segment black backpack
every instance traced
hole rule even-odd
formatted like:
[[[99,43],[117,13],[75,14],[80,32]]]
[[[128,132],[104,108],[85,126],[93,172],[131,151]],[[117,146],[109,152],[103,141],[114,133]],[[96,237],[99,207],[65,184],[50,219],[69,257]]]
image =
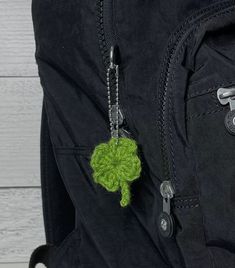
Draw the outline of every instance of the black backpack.
[[[36,47],[35,54],[44,95],[41,126],[41,177],[46,244],[35,249],[31,256],[29,267],[33,268],[40,262],[51,268],[235,268],[235,52],[235,1],[207,0],[200,1],[190,0],[121,1],[117,0],[33,0],[32,9]],[[93,174],[96,162],[91,161],[95,147],[110,140],[110,123],[113,136],[135,141],[141,166],[140,176],[134,182],[125,184],[130,188],[115,189],[115,182],[109,182],[109,187]],[[128,155],[123,163],[127,175],[132,171],[132,159]],[[136,175],[139,167],[136,159]],[[102,172],[109,168],[103,165]],[[120,153],[121,162],[125,155]]]

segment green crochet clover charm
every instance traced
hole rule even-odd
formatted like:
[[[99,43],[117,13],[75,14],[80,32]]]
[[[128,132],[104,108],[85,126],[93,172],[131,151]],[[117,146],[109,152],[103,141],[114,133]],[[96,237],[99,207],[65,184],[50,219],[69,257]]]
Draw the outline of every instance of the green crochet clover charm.
[[[93,177],[95,182],[103,186],[107,191],[114,192],[121,190],[121,198],[120,205],[123,207],[127,206],[130,202],[131,196],[130,189],[130,185],[132,182],[140,177],[141,169],[141,162],[137,154],[137,147],[136,142],[132,139],[123,137],[119,138],[112,137],[108,143],[102,143],[95,147],[95,149],[91,157],[91,161],[90,163],[93,170]]]

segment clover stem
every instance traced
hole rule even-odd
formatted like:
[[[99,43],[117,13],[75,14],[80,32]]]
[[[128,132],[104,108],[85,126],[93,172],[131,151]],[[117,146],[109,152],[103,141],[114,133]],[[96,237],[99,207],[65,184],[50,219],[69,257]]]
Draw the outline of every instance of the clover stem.
[[[128,183],[126,182],[122,182],[120,186],[121,188],[121,194],[122,198],[121,199],[120,204],[122,207],[126,207],[130,202],[130,187]]]

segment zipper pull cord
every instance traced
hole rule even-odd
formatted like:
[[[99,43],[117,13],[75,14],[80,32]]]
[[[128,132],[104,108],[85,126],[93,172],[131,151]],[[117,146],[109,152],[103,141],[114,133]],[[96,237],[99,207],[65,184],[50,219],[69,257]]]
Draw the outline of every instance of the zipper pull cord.
[[[108,68],[107,69],[106,77],[107,89],[108,102],[109,120],[111,136],[111,138],[117,138],[117,142],[118,142],[119,132],[119,67],[115,62],[115,48],[113,45],[110,50],[110,64]],[[116,104],[112,105],[111,90],[111,82],[110,78],[113,71],[115,74],[115,103]]]
[[[119,66],[116,61],[116,48],[112,45],[110,52],[110,64],[107,69],[106,77],[107,81],[108,109],[111,137],[109,141],[105,143],[102,143],[96,146],[91,156],[90,164],[93,170],[93,177],[95,182],[98,183],[108,191],[113,192],[120,191],[121,197],[120,203],[121,207],[125,207],[129,205],[131,201],[131,186],[132,182],[140,178],[142,168],[140,159],[138,156],[138,147],[136,141],[130,138],[124,137],[119,137],[119,124],[122,118],[119,107]],[[114,96],[114,105],[112,105],[112,99]],[[115,85],[111,84],[115,78]]]

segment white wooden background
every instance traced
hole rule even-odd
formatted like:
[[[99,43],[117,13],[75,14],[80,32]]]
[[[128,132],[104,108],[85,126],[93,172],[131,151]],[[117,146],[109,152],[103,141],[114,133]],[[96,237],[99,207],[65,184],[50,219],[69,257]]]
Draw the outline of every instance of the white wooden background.
[[[0,0],[0,268],[27,268],[28,264],[29,256],[33,249],[44,242],[44,233],[42,217],[40,181],[39,149],[41,107],[42,99],[42,90],[39,83],[37,68],[34,58],[34,40],[31,13],[31,0]]]

